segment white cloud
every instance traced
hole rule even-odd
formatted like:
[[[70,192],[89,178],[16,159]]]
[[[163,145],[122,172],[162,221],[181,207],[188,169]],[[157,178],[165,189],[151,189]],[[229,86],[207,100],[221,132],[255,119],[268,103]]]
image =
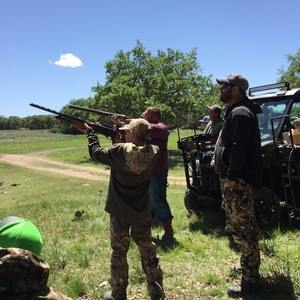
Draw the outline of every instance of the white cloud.
[[[63,54],[61,55],[59,60],[54,62],[54,64],[65,67],[71,67],[73,68],[82,66],[82,61],[77,57],[70,53],[66,53],[68,54]],[[48,62],[52,64],[52,62],[50,61]]]

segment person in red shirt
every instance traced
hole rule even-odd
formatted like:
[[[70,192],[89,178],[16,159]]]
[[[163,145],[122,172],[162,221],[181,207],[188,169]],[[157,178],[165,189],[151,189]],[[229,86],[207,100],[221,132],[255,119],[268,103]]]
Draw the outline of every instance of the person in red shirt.
[[[142,115],[142,117],[150,123],[151,129],[151,135],[150,133],[151,140],[147,142],[158,146],[160,150],[159,155],[153,170],[152,173],[149,192],[150,194],[150,200],[151,212],[161,223],[164,229],[164,233],[161,239],[173,239],[173,231],[172,222],[173,216],[171,212],[170,206],[167,200],[166,189],[168,184],[167,180],[168,174],[168,157],[167,146],[169,134],[170,133],[168,128],[165,124],[161,122],[161,113],[160,109],[153,107],[148,107]]]
[[[155,107],[148,107],[140,117],[143,118],[150,123],[151,128],[150,139],[147,143],[158,146],[160,150],[159,152],[159,156],[153,169],[151,178],[149,191],[150,197],[150,204],[152,217],[156,217],[158,221],[162,224],[164,231],[162,238],[164,240],[173,239],[174,231],[173,233],[172,221],[173,217],[167,198],[166,191],[168,183],[167,181],[168,173],[168,155],[167,146],[169,134],[170,133],[168,128],[165,124],[161,122],[161,110]],[[112,122],[116,124],[116,129],[117,129],[126,124],[117,118],[119,117],[115,114],[108,117]]]

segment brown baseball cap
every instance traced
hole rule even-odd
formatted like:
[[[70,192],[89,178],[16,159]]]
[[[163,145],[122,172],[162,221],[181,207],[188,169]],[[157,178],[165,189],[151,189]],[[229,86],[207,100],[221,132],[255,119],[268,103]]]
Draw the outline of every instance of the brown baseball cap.
[[[139,119],[132,119],[130,123],[123,126],[124,127],[119,128],[119,130],[132,130],[138,137],[149,140],[151,139],[150,135],[151,131],[151,127],[149,122],[146,120],[142,118],[137,118]]]
[[[225,78],[216,78],[217,83],[221,85],[224,83],[227,84],[231,85],[235,85],[239,87],[243,90],[245,91],[248,89],[249,85],[248,80],[241,74],[236,73],[232,73],[226,76],[228,77]]]
[[[220,115],[222,112],[221,106],[220,108],[218,105],[213,105],[211,106],[207,106],[208,109],[217,113]]]

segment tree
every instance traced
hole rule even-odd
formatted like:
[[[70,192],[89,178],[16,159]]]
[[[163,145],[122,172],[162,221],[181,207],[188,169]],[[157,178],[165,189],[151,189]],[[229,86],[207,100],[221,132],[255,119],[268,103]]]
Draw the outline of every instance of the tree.
[[[76,99],[71,100],[68,104],[61,109],[61,112],[64,114],[71,115],[82,119],[88,121],[95,121],[97,118],[95,116],[91,116],[91,114],[85,111],[69,108],[69,104],[72,104],[77,106],[88,107],[88,100],[83,98],[82,98],[75,100]],[[66,134],[82,134],[82,132],[78,130],[78,129],[67,122],[59,121],[55,128],[56,131],[59,132]]]
[[[31,130],[39,130],[52,129],[58,122],[54,116],[55,115],[36,115],[25,117],[23,120],[23,127],[28,128]]]
[[[17,116],[9,116],[7,122],[7,126],[6,124],[7,129],[12,130],[20,129],[21,125],[21,119]]]
[[[166,52],[159,50],[157,52],[157,56],[152,56],[151,52],[147,52],[141,43],[138,40],[135,48],[128,52],[118,51],[113,60],[106,62],[105,66],[106,70],[106,82],[102,85],[98,82],[96,86],[92,87],[92,91],[95,92],[94,98],[89,101],[89,106],[97,109],[121,113],[133,117],[139,117],[146,107],[151,106],[155,106],[161,109],[163,114],[163,121],[168,124],[170,128],[175,127],[178,122],[191,122],[200,120],[206,112],[206,105],[214,103],[219,100],[216,91],[216,85],[212,84],[211,75],[206,77],[201,75],[202,70],[199,65],[196,57],[197,53],[195,48],[190,52],[185,54],[180,51],[175,51],[168,48]]]
[[[8,118],[5,117],[1,115],[0,118],[0,130],[4,130],[8,128],[7,127]]]
[[[287,61],[290,63],[286,71],[283,67],[279,68],[277,73],[282,76],[278,79],[278,82],[288,81],[290,83],[290,87],[293,88],[299,88],[300,86],[300,48],[296,54],[297,55],[286,55],[287,59]]]

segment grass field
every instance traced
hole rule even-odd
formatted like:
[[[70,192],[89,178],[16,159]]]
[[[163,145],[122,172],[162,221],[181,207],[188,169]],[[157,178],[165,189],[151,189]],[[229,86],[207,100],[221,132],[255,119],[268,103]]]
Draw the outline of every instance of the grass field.
[[[44,243],[41,257],[49,263],[51,270],[49,285],[72,298],[94,300],[103,299],[103,294],[110,289],[108,284],[110,251],[109,238],[109,215],[103,211],[108,182],[83,179],[21,167],[0,161],[0,177],[6,181],[0,188],[0,219],[10,215],[28,218],[38,227],[43,237]],[[171,184],[168,188],[168,198],[174,217],[175,240],[167,243],[161,241],[163,231],[157,223],[153,221],[153,236],[161,262],[167,299],[216,299],[227,299],[226,288],[239,281],[240,275],[229,270],[230,266],[239,262],[240,254],[231,238],[221,234],[225,221],[224,211],[220,210],[215,214],[206,214],[202,216],[190,215],[184,207],[183,198],[185,186],[181,184]],[[243,299],[267,300],[300,299],[300,232],[289,226],[284,208],[282,220],[278,228],[268,232],[261,232],[260,240],[262,288],[254,294]],[[71,163],[76,165],[97,166],[88,158],[86,137],[82,135],[76,136],[53,135],[46,131],[0,131],[0,154],[26,154],[42,156],[58,161]],[[130,271],[130,284],[128,288],[128,299],[148,299],[144,277],[139,261],[139,256],[136,246],[132,243],[128,256]],[[170,176],[184,176],[181,153],[177,148],[177,133],[173,132],[170,137],[169,145],[170,157]],[[74,220],[74,213],[78,210],[85,210],[80,220]],[[101,137],[104,146],[110,146],[109,141]],[[103,170],[106,166],[96,165]]]

